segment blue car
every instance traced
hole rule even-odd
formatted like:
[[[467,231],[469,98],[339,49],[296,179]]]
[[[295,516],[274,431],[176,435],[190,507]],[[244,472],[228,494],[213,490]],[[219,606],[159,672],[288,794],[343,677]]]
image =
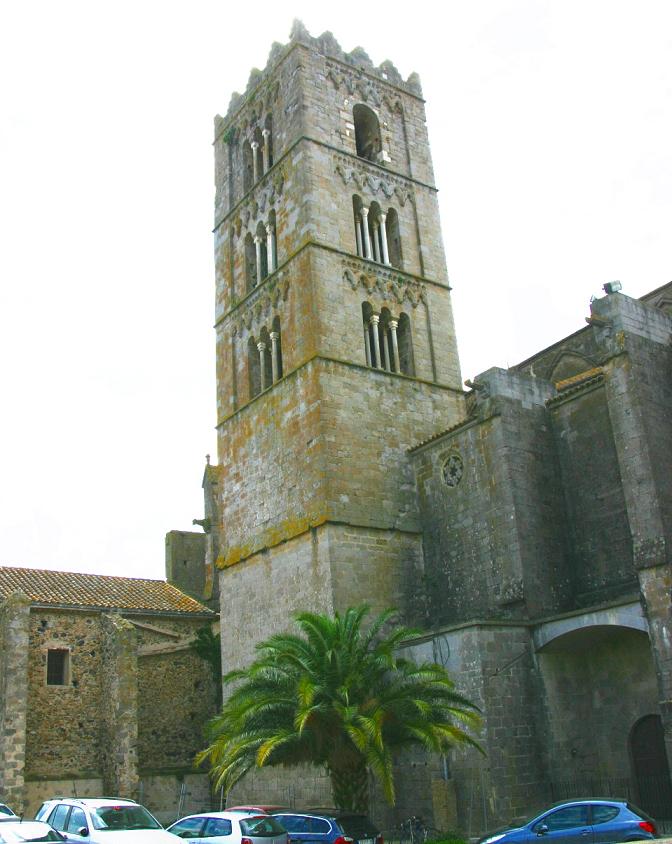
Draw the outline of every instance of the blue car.
[[[559,803],[535,815],[527,821],[494,831],[481,838],[478,844],[524,844],[528,842],[540,843],[540,839],[557,844],[609,844],[657,838],[655,821],[627,800],[589,798]]]
[[[273,815],[288,832],[288,844],[383,844],[382,836],[366,815],[333,809],[318,809],[303,812],[291,811],[274,811]]]

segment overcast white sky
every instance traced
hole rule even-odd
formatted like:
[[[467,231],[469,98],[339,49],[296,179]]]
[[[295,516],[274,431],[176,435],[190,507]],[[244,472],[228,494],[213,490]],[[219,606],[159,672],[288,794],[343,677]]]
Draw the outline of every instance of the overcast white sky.
[[[361,44],[377,65],[389,57],[405,77],[415,69],[423,82],[464,377],[471,377],[490,366],[513,364],[583,325],[590,298],[606,280],[621,279],[624,291],[635,297],[672,279],[672,4],[666,0],[498,0],[314,3],[136,0],[99,1],[7,0],[0,11],[0,353],[2,380],[0,456],[0,563],[134,576],[163,577],[163,536],[168,529],[191,529],[191,518],[202,516],[201,479],[205,453],[216,455],[212,254],[212,119],[226,111],[232,90],[244,90],[251,67],[264,67],[272,41],[286,42],[293,18],[300,17],[314,36],[329,28],[347,51]]]

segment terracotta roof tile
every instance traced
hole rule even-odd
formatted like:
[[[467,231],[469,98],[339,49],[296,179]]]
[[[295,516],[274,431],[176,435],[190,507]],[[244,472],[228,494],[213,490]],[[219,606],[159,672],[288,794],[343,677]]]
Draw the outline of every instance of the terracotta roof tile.
[[[150,612],[195,613],[210,613],[209,609],[165,581],[145,579],[76,573],[17,567],[0,567],[0,600],[20,588],[34,603],[87,607],[142,610]]]

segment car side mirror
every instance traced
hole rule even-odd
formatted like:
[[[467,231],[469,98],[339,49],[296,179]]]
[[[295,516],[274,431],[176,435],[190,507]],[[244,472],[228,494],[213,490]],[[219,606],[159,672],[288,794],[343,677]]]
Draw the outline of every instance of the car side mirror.
[[[540,824],[540,825],[536,827],[536,832],[538,836],[540,836],[544,835],[549,832],[549,828],[547,824]]]
[[[87,827],[83,826],[77,830],[77,835],[81,836],[82,837],[86,837],[89,835],[89,831]]]

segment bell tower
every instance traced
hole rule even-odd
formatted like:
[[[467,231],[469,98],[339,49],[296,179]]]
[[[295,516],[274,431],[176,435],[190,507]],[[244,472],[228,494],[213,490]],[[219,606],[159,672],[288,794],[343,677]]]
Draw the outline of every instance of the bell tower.
[[[375,610],[396,605],[410,621],[421,621],[423,562],[417,496],[407,450],[463,418],[463,397],[435,187],[421,89],[416,74],[404,81],[390,61],[376,68],[361,47],[346,55],[330,33],[313,39],[297,21],[287,45],[274,44],[264,71],[253,70],[244,96],[234,94],[226,116],[215,120],[216,197],[215,230],[218,436],[217,535],[225,671],[248,663],[257,641],[285,627],[298,609],[331,611],[367,601]]]

